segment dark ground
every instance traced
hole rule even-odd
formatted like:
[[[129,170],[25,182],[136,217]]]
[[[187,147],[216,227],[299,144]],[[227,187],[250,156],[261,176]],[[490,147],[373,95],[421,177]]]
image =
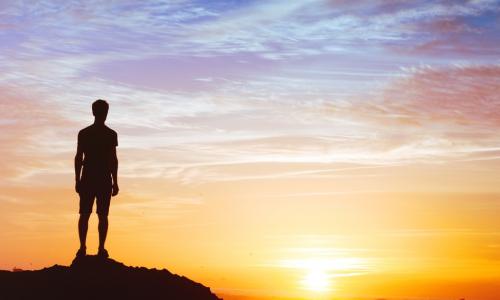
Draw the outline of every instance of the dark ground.
[[[210,289],[185,277],[173,274],[166,270],[149,269],[142,267],[130,267],[111,259],[102,259],[95,256],[87,256],[72,262],[70,267],[56,265],[41,270],[13,272],[7,271],[0,271],[0,299],[4,300],[17,299],[106,299],[110,300],[119,299],[158,299],[215,300],[219,299]]]

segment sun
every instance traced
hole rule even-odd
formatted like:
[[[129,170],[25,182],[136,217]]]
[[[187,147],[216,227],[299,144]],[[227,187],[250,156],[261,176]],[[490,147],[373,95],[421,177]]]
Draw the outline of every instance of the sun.
[[[326,271],[321,269],[310,269],[304,278],[302,282],[305,289],[316,292],[326,292],[330,290],[330,277]]]
[[[311,258],[297,259],[292,259],[284,260],[279,264],[286,268],[299,270],[302,275],[299,283],[301,289],[314,293],[314,298],[322,297],[326,297],[331,294],[338,291],[339,288],[337,278],[349,276],[354,276],[365,270],[367,268],[365,259],[357,257],[309,257]]]

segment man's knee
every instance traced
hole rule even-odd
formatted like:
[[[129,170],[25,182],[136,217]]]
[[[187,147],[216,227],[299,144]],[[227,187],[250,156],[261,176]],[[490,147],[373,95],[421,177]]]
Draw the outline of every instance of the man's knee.
[[[100,222],[107,222],[108,220],[108,215],[104,214],[98,214],[99,223]]]
[[[78,218],[82,221],[88,221],[90,217],[90,213],[80,213],[80,218]]]

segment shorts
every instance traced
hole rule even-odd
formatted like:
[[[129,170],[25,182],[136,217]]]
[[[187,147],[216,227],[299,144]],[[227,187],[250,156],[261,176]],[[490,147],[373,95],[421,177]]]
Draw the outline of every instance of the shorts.
[[[81,189],[79,195],[80,195],[79,212],[81,214],[91,214],[92,212],[94,200],[96,199],[97,205],[97,215],[107,216],[109,212],[110,203],[112,191],[112,187],[111,184],[103,186],[99,186],[95,187],[84,184]]]

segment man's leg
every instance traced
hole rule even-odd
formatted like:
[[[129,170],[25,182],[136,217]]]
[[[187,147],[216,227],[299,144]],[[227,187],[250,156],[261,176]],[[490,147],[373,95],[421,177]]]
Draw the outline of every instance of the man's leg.
[[[99,250],[103,250],[106,248],[104,247],[107,235],[108,227],[108,219],[107,215],[100,214],[98,215],[99,221],[98,225],[99,239]]]
[[[80,248],[77,253],[77,257],[86,256],[86,240],[88,228],[88,223],[90,216],[92,212],[92,208],[95,196],[90,192],[83,188],[86,185],[82,185],[82,190],[80,191],[79,196],[80,196],[79,211],[80,215],[78,223],[78,228],[80,243]]]
[[[105,248],[105,243],[107,235],[108,227],[108,217],[111,195],[111,188],[106,189],[97,195],[97,212],[99,220],[98,228],[99,236],[99,247],[98,256],[105,258],[107,258],[109,255]],[[111,187],[111,185],[108,186]]]
[[[90,213],[81,213],[79,219],[78,223],[78,227],[80,243],[80,249],[85,249],[86,247],[86,240],[88,228],[88,222],[90,217]]]

